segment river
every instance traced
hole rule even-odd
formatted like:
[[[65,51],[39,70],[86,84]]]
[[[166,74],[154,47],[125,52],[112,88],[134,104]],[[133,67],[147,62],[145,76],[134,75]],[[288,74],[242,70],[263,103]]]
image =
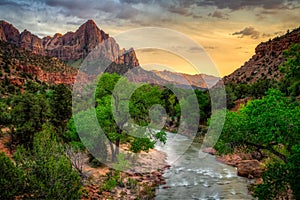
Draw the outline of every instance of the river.
[[[172,200],[183,199],[187,200],[194,199],[253,199],[253,197],[248,194],[247,185],[249,181],[248,179],[237,176],[236,168],[226,165],[216,161],[214,156],[199,151],[202,144],[194,143],[187,137],[177,134],[167,133],[167,140],[166,144],[157,143],[155,148],[166,153],[168,157],[167,161],[171,166],[171,168],[165,171],[164,176],[166,180],[166,184],[159,187],[157,190],[155,199],[160,200],[170,199]]]

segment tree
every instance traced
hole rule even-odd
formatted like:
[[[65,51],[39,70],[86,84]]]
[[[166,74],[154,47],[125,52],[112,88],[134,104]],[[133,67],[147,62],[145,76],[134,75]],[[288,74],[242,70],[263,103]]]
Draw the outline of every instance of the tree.
[[[210,115],[211,109],[210,104],[210,100],[207,92],[204,92],[200,90],[195,90],[195,93],[197,97],[199,107],[200,115],[200,121],[204,123],[205,123]]]
[[[72,114],[72,95],[70,89],[65,86],[66,85],[60,84],[59,85],[55,85],[51,87],[53,91],[49,97],[50,106],[51,112],[51,121],[54,126],[58,130],[62,133],[65,132],[66,125]]]
[[[25,194],[33,195],[35,199],[80,199],[81,194],[80,190],[81,186],[80,182],[80,178],[76,171],[73,170],[70,162],[64,153],[63,146],[56,142],[55,134],[52,127],[48,125],[44,125],[43,130],[35,135],[32,150],[25,149],[24,147],[19,147],[15,155],[17,167],[21,169],[25,172],[25,179],[26,183]]]
[[[26,147],[30,147],[32,145],[34,133],[41,132],[43,124],[47,122],[49,118],[49,107],[48,103],[43,94],[23,93],[25,94],[15,96],[12,100],[12,106],[11,115],[12,123],[11,134],[13,143],[25,145]]]
[[[288,187],[291,187],[295,196],[299,197],[299,168],[300,152],[299,148],[300,138],[300,104],[292,101],[277,90],[271,89],[266,94],[266,96],[259,100],[254,100],[249,102],[237,112],[228,112],[223,130],[219,140],[215,148],[220,152],[228,152],[232,151],[237,147],[245,147],[249,150],[263,151],[268,153],[274,162],[269,163],[267,170],[263,175],[264,184],[258,186],[256,190],[256,196],[260,199],[267,199],[278,198],[280,194],[284,194]]]
[[[10,159],[10,158],[6,156],[2,151],[0,154],[0,172],[1,170],[0,177],[0,199],[13,199],[15,196],[23,194],[23,189],[24,191],[25,185],[24,174],[22,170],[18,169]]]
[[[106,145],[107,139],[104,133],[102,133],[99,129],[101,126],[103,130],[103,128],[101,122],[99,127],[97,119],[95,115],[96,110],[94,108],[90,108],[90,109],[85,110],[78,113],[73,116],[74,120],[76,123],[74,125],[76,129],[76,135],[73,131],[72,135],[76,137],[79,136],[84,146],[89,150],[90,154],[90,161],[94,161],[94,158],[101,162],[106,162],[107,158],[107,150]]]
[[[226,143],[230,143],[232,147],[240,145],[245,145],[254,148],[267,150],[282,160],[286,161],[285,155],[279,152],[275,147],[279,144],[285,144],[286,150],[291,151],[291,148],[299,138],[298,134],[294,134],[299,132],[299,111],[299,106],[296,106],[290,103],[289,99],[284,97],[278,90],[271,89],[267,92],[267,96],[262,98],[261,100],[254,100],[249,102],[246,106],[241,108],[238,113],[229,113],[226,118],[226,122],[223,129],[220,139],[226,141]]]
[[[1,134],[1,129],[4,127],[9,126],[9,125],[11,122],[10,114],[9,112],[9,108],[6,102],[5,101],[0,99],[0,132]]]
[[[148,116],[149,110],[154,104],[161,104],[161,92],[158,88],[147,85],[142,86],[131,83],[126,79],[114,74],[103,74],[100,79],[95,93],[96,101],[96,112],[99,123],[109,141],[108,140],[112,156],[112,161],[116,161],[116,157],[119,152],[119,147],[122,140],[132,135],[135,141],[135,137],[147,137],[153,140],[158,139],[147,133],[146,129],[151,120]],[[155,137],[157,134],[153,132]]]
[[[300,44],[292,44],[288,50],[284,51],[284,55],[286,59],[286,63],[285,61],[280,67],[281,71],[285,73],[285,76],[282,82],[281,87],[282,91],[284,91],[287,95],[296,96],[300,95]]]

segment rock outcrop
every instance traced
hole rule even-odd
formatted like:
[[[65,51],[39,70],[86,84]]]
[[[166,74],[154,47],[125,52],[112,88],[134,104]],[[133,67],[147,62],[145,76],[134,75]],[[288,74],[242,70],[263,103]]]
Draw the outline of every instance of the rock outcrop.
[[[29,50],[36,54],[44,55],[44,49],[42,44],[42,40],[35,35],[31,34],[30,32],[25,29],[20,35],[19,40],[19,41],[18,45],[22,48]]]
[[[284,76],[280,72],[279,67],[285,60],[283,52],[289,48],[291,44],[296,43],[300,43],[300,28],[298,28],[280,37],[277,37],[272,40],[267,41],[269,42],[264,42],[258,45],[255,50],[255,55],[240,68],[235,71],[231,74],[223,78],[225,84],[232,82],[235,83],[252,83],[258,80],[263,79],[272,79],[279,80]]]
[[[237,166],[237,174],[240,176],[250,178],[260,178],[262,175],[263,170],[259,161],[257,160],[243,160],[239,162]]]
[[[63,84],[72,85],[77,77],[78,81],[86,82],[89,76],[67,65],[63,62],[57,58],[53,57],[52,58],[35,54],[29,51],[27,51],[12,44],[6,42],[0,41],[0,85],[2,86],[0,95],[2,91],[4,95],[5,94],[19,90],[23,91],[26,83],[30,81],[39,83],[43,82],[49,84]]]
[[[26,29],[20,34],[18,30],[12,25],[2,20],[0,23],[0,40],[13,44],[37,54],[45,56],[56,57],[65,61],[74,61],[86,58],[87,55],[95,49],[100,48],[104,56],[117,64],[132,66],[140,66],[133,49],[126,51],[125,49],[121,49],[114,39],[107,34],[102,30],[99,29],[93,20],[89,20],[78,28],[75,32],[69,32],[63,35],[58,33],[52,37],[48,36],[42,39],[28,31]]]
[[[17,29],[11,24],[7,22],[2,20],[1,22],[0,20],[0,30],[2,30],[3,34],[1,34],[1,40],[7,42],[17,45],[19,44],[19,40],[20,36],[19,30]]]

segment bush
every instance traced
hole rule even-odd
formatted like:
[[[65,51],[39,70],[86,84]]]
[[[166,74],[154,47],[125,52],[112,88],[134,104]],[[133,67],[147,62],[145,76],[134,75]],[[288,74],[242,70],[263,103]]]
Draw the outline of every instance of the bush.
[[[156,143],[152,142],[149,138],[135,138],[133,142],[131,144],[130,150],[134,152],[135,153],[137,153],[143,150],[143,151],[147,151],[151,148],[154,148],[154,144]]]
[[[31,151],[25,149],[21,147],[18,148],[16,154],[15,153],[16,162],[20,168],[24,169],[26,177],[26,193],[34,196],[35,199],[80,199],[81,195],[81,187],[80,178],[76,171],[72,169],[72,165],[64,153],[62,146],[56,142],[55,135],[52,128],[47,126],[43,126],[43,131],[35,135],[33,146]]]
[[[0,199],[11,199],[17,195],[18,195],[22,194],[24,187],[24,175],[22,171],[16,167],[10,159],[2,152],[0,154]]]
[[[105,182],[100,188],[100,194],[103,191],[109,191],[109,192],[119,184],[121,183],[119,173],[117,170],[114,175],[110,174],[112,173],[110,172],[107,174],[108,178]]]

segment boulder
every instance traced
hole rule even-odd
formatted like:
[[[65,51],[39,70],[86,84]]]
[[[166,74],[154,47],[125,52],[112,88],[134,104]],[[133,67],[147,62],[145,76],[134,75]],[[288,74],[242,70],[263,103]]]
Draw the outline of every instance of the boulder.
[[[215,149],[211,147],[209,147],[202,150],[205,154],[206,153],[213,155],[217,155],[215,154],[217,153]]]
[[[244,161],[240,161],[237,166],[237,174],[240,176],[250,178],[260,178],[262,174],[263,170],[261,166],[259,161],[257,160],[242,160]]]

